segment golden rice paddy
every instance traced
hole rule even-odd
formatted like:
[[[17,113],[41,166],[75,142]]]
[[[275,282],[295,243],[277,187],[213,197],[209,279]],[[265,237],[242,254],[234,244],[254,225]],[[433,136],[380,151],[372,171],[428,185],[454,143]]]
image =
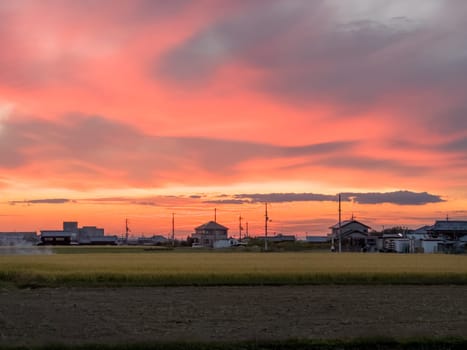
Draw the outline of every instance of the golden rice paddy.
[[[187,252],[159,251],[139,253],[123,251],[118,254],[97,252],[89,249],[80,254],[20,255],[0,255],[0,281],[13,283],[21,286],[80,285],[148,285],[251,285],[274,284],[327,284],[331,283],[350,284],[467,284],[467,255],[427,254],[390,254],[283,252],[279,253],[243,252]],[[119,252],[117,248],[108,252]]]

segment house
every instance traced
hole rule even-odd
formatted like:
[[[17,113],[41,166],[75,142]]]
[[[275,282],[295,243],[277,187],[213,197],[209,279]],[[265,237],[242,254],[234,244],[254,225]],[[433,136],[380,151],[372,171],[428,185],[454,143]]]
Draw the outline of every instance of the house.
[[[427,230],[429,234],[433,237],[437,237],[455,241],[459,240],[462,236],[467,235],[467,221],[445,220],[437,220],[433,226]]]
[[[432,227],[433,226],[428,225],[424,225],[426,226],[423,226],[414,230],[408,231],[405,236],[410,239],[418,240],[425,239],[429,238],[430,236],[429,230],[430,231]]]
[[[370,227],[354,219],[342,221],[340,225],[337,223],[329,228],[333,231],[327,236],[333,241],[336,246],[339,244],[339,240],[341,240],[341,244],[342,250],[347,251],[359,251],[367,247],[367,243],[369,235],[369,231]]]
[[[210,221],[195,228],[195,233],[192,234],[193,244],[195,246],[209,247],[210,248],[214,247],[214,243],[221,240],[227,240],[227,236],[228,228],[222,225],[221,225],[214,221]]]

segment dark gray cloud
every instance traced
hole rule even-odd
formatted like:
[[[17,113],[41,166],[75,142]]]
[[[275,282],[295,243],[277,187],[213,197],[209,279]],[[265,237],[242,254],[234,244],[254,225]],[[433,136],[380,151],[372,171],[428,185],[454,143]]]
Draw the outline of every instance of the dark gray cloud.
[[[70,199],[58,198],[55,198],[51,199],[39,199],[31,200],[13,201],[9,201],[9,205],[24,204],[28,205],[35,204],[63,204],[67,203],[72,202]]]
[[[467,57],[464,51],[464,34],[467,29],[467,3],[457,1],[455,7],[449,2],[441,3],[437,13],[425,18],[412,18],[413,13],[402,13],[389,19],[363,18],[346,21],[338,16],[337,11],[325,1],[285,1],[256,2],[199,30],[184,42],[170,51],[157,63],[156,76],[187,87],[194,83],[200,85],[214,76],[219,68],[230,63],[240,63],[261,72],[263,77],[255,87],[291,103],[310,103],[321,101],[339,102],[347,107],[365,108],[392,95],[398,95],[403,91],[431,91],[451,97],[453,93],[461,96],[457,103],[461,106],[466,97],[467,83],[464,77],[467,73]],[[392,6],[392,2],[379,2],[377,14],[382,14]],[[422,120],[429,116],[413,116]]]
[[[355,193],[342,193],[340,198],[344,201],[354,201],[361,204],[376,204],[389,203],[399,205],[423,205],[431,203],[436,203],[445,201],[440,196],[431,194],[424,192],[419,193],[410,191],[396,191],[394,192]],[[333,195],[310,193],[274,193],[258,194],[238,194],[233,196],[234,199],[247,200],[253,203],[261,202],[278,203],[290,202],[307,201],[317,202],[324,201],[338,201],[338,195]]]
[[[389,203],[399,205],[423,205],[431,203],[435,203],[444,202],[444,201],[439,195],[435,195],[424,192],[416,193],[418,192],[404,191],[394,191],[396,192],[377,193],[379,192],[369,193],[342,193],[341,196],[343,199],[352,200],[358,203],[363,204],[374,204]]]
[[[254,203],[259,202],[264,202],[275,203],[286,202],[309,201],[331,201],[335,200],[336,196],[334,195],[329,195],[309,193],[274,193],[262,194],[259,193],[255,194],[240,194],[234,195],[234,198],[239,199],[247,199]]]
[[[241,204],[250,203],[250,200],[234,199],[223,199],[221,200],[211,200],[203,201],[203,203],[212,204]]]
[[[445,151],[464,154],[467,153],[467,136],[463,136],[465,137],[458,138],[454,140],[441,144],[440,148]],[[467,119],[467,114],[466,117]]]

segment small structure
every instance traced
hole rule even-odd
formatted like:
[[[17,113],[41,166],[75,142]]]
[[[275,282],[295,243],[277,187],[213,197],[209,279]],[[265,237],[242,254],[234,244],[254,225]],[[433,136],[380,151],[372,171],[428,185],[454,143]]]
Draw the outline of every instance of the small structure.
[[[242,245],[245,245],[245,243],[242,243],[236,239],[232,238],[225,240],[218,240],[213,243],[213,248],[216,249],[228,248],[235,247]]]
[[[277,243],[282,242],[295,242],[296,238],[295,235],[290,235],[276,234],[278,235],[270,236],[259,236],[255,238],[262,240],[266,240],[269,242],[273,242]]]
[[[222,240],[227,240],[227,236],[228,228],[222,225],[221,225],[214,221],[210,221],[195,228],[195,232],[192,236],[194,246],[197,246],[213,248],[215,242]]]
[[[423,253],[437,253],[441,251],[441,252],[444,250],[439,247],[443,245],[445,241],[442,239],[438,239],[434,238],[432,239],[425,239],[421,241],[421,245]]]
[[[328,243],[330,240],[331,239],[327,236],[311,236],[307,235],[305,241],[308,243]]]
[[[169,241],[169,239],[161,235],[154,235],[151,237],[140,237],[135,240],[132,240],[130,244],[130,241],[129,244],[144,245],[151,245],[158,246],[167,244]]]
[[[335,224],[329,228],[333,231],[329,235],[330,239],[337,243],[341,238],[341,245],[343,250],[348,251],[360,251],[367,246],[367,240],[369,235],[368,231],[370,227],[356,220],[352,219],[350,220],[342,221],[339,228],[339,223]]]
[[[35,245],[39,242],[39,238],[36,232],[0,232],[0,246],[14,246],[31,245]]]

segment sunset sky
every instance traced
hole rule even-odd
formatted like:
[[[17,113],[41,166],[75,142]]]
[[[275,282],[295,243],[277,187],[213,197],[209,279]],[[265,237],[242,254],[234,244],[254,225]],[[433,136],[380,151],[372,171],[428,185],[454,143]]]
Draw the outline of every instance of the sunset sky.
[[[176,235],[184,239],[195,227],[213,218],[216,207],[218,222],[230,228],[231,235],[238,235],[238,217],[249,223],[250,234],[263,235],[264,202],[269,202],[270,232],[323,236],[337,220],[337,193],[343,193],[343,219],[354,217],[377,230],[395,225],[415,228],[447,217],[467,221],[467,0],[139,0],[73,0],[0,1],[0,231],[60,229],[63,220],[104,227],[107,234],[123,234],[127,217],[134,235],[167,234],[171,229],[171,214],[175,213]]]

